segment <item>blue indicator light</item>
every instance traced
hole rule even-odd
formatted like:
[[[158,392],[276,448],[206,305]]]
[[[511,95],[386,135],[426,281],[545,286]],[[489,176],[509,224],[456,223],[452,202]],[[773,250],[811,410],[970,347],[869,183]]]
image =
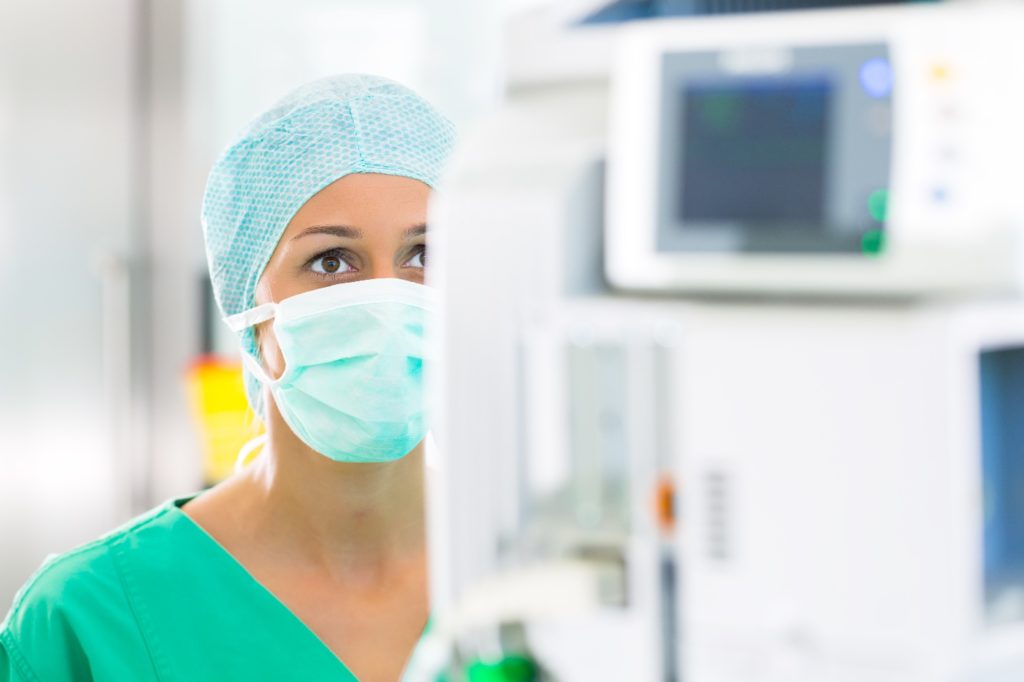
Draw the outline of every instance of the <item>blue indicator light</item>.
[[[860,68],[859,75],[861,84],[867,94],[875,98],[884,98],[891,94],[893,86],[893,71],[890,62],[883,58],[874,58],[865,62]]]

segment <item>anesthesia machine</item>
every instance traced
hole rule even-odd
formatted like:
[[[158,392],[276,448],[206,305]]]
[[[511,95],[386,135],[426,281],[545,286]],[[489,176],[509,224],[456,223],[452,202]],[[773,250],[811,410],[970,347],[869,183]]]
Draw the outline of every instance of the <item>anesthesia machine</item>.
[[[557,20],[547,42],[518,45],[525,28],[510,27],[508,99],[499,111],[465,136],[432,217],[437,235],[432,247],[444,300],[444,322],[437,337],[444,362],[435,382],[441,415],[436,435],[444,459],[430,502],[437,646],[453,669],[468,660],[527,659],[540,679],[717,682],[1001,682],[1024,679],[1024,141],[1024,9],[1013,3],[954,2],[661,19],[616,25]]]

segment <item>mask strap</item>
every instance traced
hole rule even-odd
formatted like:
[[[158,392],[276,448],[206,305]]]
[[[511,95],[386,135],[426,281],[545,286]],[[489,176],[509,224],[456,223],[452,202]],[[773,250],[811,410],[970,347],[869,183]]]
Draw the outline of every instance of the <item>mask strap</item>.
[[[237,333],[257,324],[274,318],[276,314],[277,304],[272,301],[255,307],[238,314],[226,317],[224,320],[231,330]],[[248,353],[243,350],[242,359],[244,365],[261,383],[269,385],[274,383],[259,362]]]
[[[277,304],[273,302],[269,302],[255,307],[240,313],[226,317],[224,320],[233,332],[240,332],[247,328],[268,320],[273,318],[276,313]]]
[[[240,471],[243,467],[248,456],[255,450],[265,445],[269,436],[265,433],[250,440],[242,446],[238,454],[234,468],[235,472]]]
[[[266,372],[259,362],[247,351],[243,351],[241,355],[243,365],[263,384],[272,386],[275,382]]]

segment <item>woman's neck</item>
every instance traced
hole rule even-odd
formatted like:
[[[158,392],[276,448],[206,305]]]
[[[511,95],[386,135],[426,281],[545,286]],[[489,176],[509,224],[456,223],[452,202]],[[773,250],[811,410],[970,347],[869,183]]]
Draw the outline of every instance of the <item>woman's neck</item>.
[[[314,565],[347,584],[387,581],[390,574],[404,572],[425,560],[424,446],[422,442],[403,458],[387,463],[358,463],[336,462],[314,451],[294,435],[272,407],[268,412],[268,440],[263,453],[243,474],[259,500],[250,510],[262,542],[269,542],[309,565]]]

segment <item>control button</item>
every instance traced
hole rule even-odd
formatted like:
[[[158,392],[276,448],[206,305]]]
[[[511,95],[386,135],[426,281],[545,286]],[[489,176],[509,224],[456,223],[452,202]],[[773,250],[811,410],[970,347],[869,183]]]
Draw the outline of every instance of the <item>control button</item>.
[[[875,98],[882,98],[887,97],[891,94],[893,87],[893,70],[889,60],[882,58],[873,58],[862,64],[859,73],[860,81],[863,88],[868,95]]]
[[[948,122],[956,121],[959,117],[959,111],[956,105],[951,102],[945,102],[940,104],[938,109],[939,115],[943,121]]]
[[[881,229],[872,229],[867,231],[862,235],[861,242],[861,249],[863,255],[870,256],[879,256],[885,249],[885,232]]]
[[[954,164],[959,161],[960,156],[957,149],[952,146],[943,146],[938,148],[937,154],[936,154],[938,161],[948,164]]]
[[[948,63],[944,62],[935,62],[930,69],[930,75],[933,81],[940,83],[950,80],[952,71]]]
[[[870,194],[868,198],[868,212],[875,221],[882,223],[886,221],[888,207],[889,193],[887,189],[878,189]]]

